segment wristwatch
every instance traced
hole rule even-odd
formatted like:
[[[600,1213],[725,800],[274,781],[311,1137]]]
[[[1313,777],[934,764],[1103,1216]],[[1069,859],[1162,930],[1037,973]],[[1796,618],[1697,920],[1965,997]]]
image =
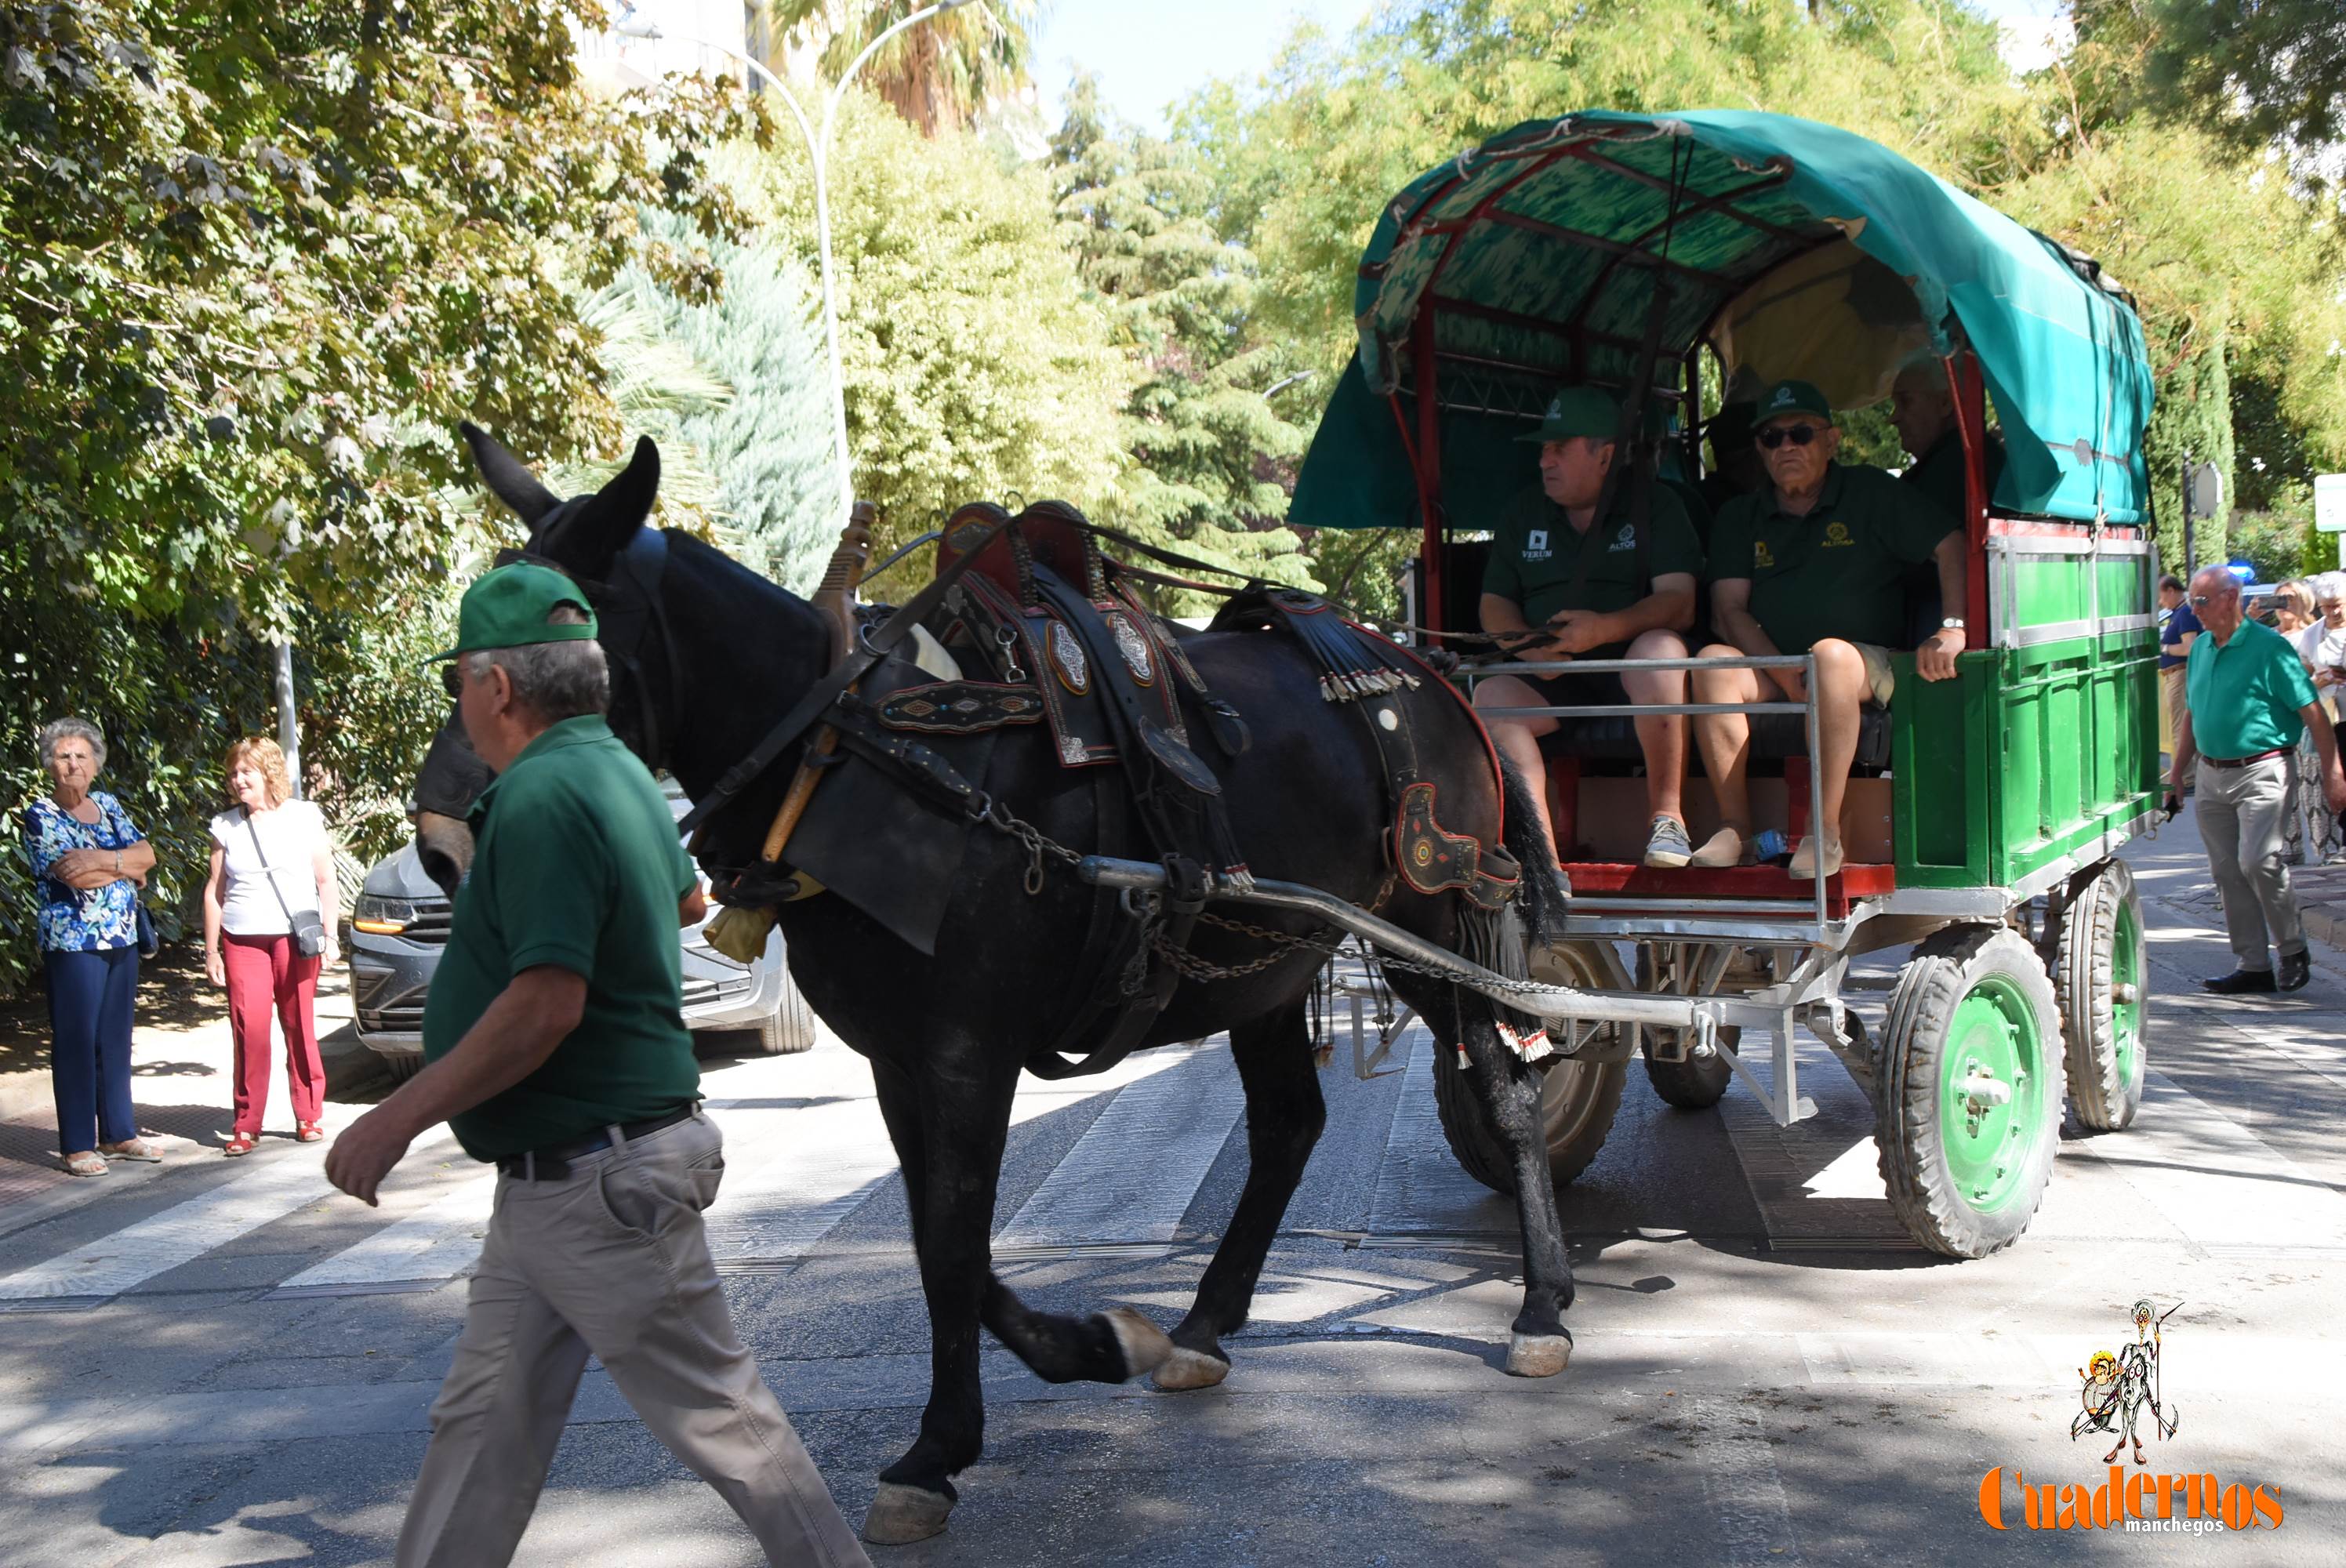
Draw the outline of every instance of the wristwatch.
[[[1966,622],[1961,617],[1948,617],[1942,620],[1941,625],[1942,629],[1966,629]]]

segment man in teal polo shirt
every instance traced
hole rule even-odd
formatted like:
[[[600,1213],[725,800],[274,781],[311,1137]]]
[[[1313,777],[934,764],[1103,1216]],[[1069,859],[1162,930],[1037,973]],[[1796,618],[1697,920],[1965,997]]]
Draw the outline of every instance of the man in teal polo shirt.
[[[1713,620],[1725,643],[1704,648],[1704,657],[1814,653],[1820,684],[1818,771],[1824,815],[1794,852],[1790,874],[1801,880],[1838,872],[1843,859],[1839,828],[1864,702],[1888,706],[1894,684],[1890,652],[1908,640],[1903,578],[1911,565],[1934,562],[1946,616],[1916,652],[1917,672],[1924,681],[1951,678],[1964,644],[1964,535],[1935,503],[1880,468],[1835,462],[1841,436],[1826,399],[1811,383],[1786,380],[1762,393],[1754,436],[1770,483],[1729,504],[1714,524],[1711,552]],[[1696,733],[1724,824],[1692,857],[1696,866],[1721,867],[1739,864],[1753,826],[1748,785],[1749,724],[1741,712],[1698,716]],[[1763,687],[1762,675],[1793,702],[1808,700],[1799,670],[1698,670],[1693,685],[1698,703],[1749,703],[1780,699]]]
[[[2201,982],[2218,995],[2299,990],[2310,980],[2310,959],[2282,850],[2282,814],[2289,809],[2290,755],[2307,727],[2312,729],[2322,771],[2323,796],[2331,812],[2346,810],[2346,786],[2334,738],[2298,652],[2283,636],[2242,616],[2239,584],[2225,567],[2210,566],[2193,578],[2188,603],[2203,627],[2186,659],[2187,709],[2179,724],[2169,774],[2170,793],[2178,796],[2192,759],[2198,757],[2196,814],[2220,897],[2236,967],[2232,973]],[[2277,949],[2280,960],[2278,982],[2271,961]]]
[[[502,1173],[454,1359],[431,1415],[432,1435],[395,1553],[401,1568],[508,1562],[527,1523],[590,1352],[668,1450],[717,1489],[777,1563],[864,1564],[868,1561],[731,1324],[700,1220],[724,1171],[719,1131],[698,1111],[699,1072],[680,1014],[678,927],[704,912],[697,879],[655,781],[603,721],[609,684],[592,610],[570,578],[525,562],[487,573],[464,596],[452,684],[473,747],[498,775],[470,812],[477,846],[425,1007],[423,1071],[342,1135],[326,1163],[333,1185],[368,1203],[416,1135],[446,1119],[465,1151]]]
[[[1704,557],[1682,504],[1669,489],[1643,476],[1626,476],[1606,518],[1597,518],[1606,476],[1617,457],[1618,407],[1596,388],[1576,387],[1558,392],[1539,428],[1521,440],[1540,444],[1539,485],[1526,488],[1496,521],[1479,611],[1485,632],[1526,634],[1515,657],[1528,661],[1683,658]],[[1684,702],[1684,671],[1660,670],[1622,674],[1502,675],[1476,684],[1474,699],[1496,745],[1525,777],[1553,843],[1540,738],[1557,728],[1555,717],[1505,718],[1509,708]],[[1683,715],[1639,716],[1634,722],[1646,765],[1650,832],[1644,863],[1667,867],[1684,866],[1690,852],[1681,802],[1686,757],[1686,726]],[[1643,546],[1632,510],[1622,499],[1630,483],[1647,486]],[[1559,858],[1569,858],[1572,846],[1557,845]]]

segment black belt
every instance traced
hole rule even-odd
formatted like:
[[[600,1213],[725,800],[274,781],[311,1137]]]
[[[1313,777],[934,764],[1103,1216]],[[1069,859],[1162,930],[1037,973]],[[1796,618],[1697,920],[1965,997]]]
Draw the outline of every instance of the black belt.
[[[568,1161],[612,1147],[614,1143],[609,1127],[566,1144],[501,1159],[495,1163],[501,1173],[523,1180],[562,1180],[570,1175]],[[697,1101],[652,1118],[617,1125],[623,1140],[633,1141],[689,1119],[698,1112]]]
[[[2219,769],[2237,769],[2265,760],[2288,755],[2291,748],[2280,748],[2270,749],[2238,759],[2221,759],[2202,756],[2199,759],[2203,764]]]

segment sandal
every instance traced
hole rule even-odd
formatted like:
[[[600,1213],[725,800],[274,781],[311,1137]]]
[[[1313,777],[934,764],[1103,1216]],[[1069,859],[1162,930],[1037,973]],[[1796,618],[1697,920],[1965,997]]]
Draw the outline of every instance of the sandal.
[[[109,1159],[117,1159],[146,1163],[159,1163],[163,1158],[162,1152],[153,1145],[140,1138],[134,1137],[114,1145],[101,1145],[98,1152]]]
[[[85,1150],[61,1156],[62,1166],[71,1175],[77,1177],[96,1177],[108,1174],[107,1163],[94,1150]]]
[[[320,1141],[325,1136],[321,1124],[317,1122],[297,1122],[295,1141],[304,1143]]]
[[[249,1153],[257,1146],[258,1134],[235,1133],[223,1145],[222,1152],[225,1156],[231,1157],[240,1156]]]

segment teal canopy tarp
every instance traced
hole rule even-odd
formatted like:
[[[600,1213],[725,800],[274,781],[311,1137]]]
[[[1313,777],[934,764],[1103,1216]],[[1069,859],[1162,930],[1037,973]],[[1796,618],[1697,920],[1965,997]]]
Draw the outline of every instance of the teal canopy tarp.
[[[1668,277],[1656,381],[1706,336],[1760,377],[1807,373],[1838,399],[1878,400],[1902,352],[1968,345],[1976,356],[2007,448],[1998,509],[2083,521],[2145,522],[2149,508],[2142,443],[2153,393],[2141,326],[2127,299],[2093,266],[1876,144],[1830,126],[1768,113],[1706,111],[1648,117],[1595,112],[1525,124],[1421,176],[1389,204],[1362,257],[1354,304],[1361,345],[1329,404],[1300,475],[1290,522],[1313,527],[1416,525],[1419,502],[1402,427],[1417,439],[1421,314],[1430,306],[1444,514],[1454,524],[1477,526],[1534,476],[1527,448],[1515,444],[1556,385],[1584,380],[1626,387],[1649,326],[1657,278]]]

